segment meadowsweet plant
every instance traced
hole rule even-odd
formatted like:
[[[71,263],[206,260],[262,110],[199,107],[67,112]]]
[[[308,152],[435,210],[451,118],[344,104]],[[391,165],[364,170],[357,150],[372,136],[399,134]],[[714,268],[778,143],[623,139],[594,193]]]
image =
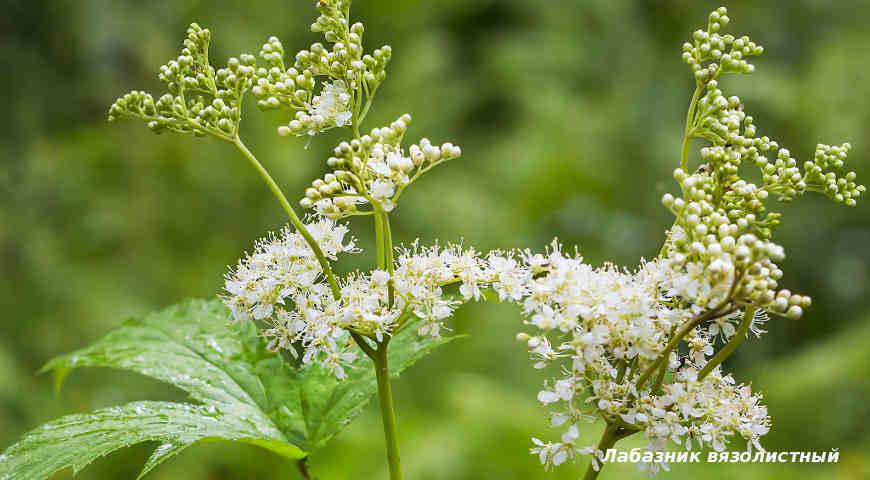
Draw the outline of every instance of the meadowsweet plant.
[[[350,22],[350,0],[319,0],[312,31],[322,33],[325,40],[289,56],[278,38],[270,36],[256,57],[246,53],[228,60],[225,67],[214,68],[208,55],[212,32],[194,23],[189,27],[180,55],[160,68],[159,78],[167,91],[158,97],[143,91],[133,91],[119,98],[109,109],[109,120],[139,119],[156,133],[170,132],[215,138],[236,148],[258,173],[289,218],[290,225],[265,237],[227,273],[222,302],[188,302],[142,319],[134,319],[90,347],[47,364],[60,382],[71,369],[83,366],[106,366],[131,370],[171,383],[189,392],[194,403],[139,402],[83,415],[66,417],[34,430],[0,457],[0,479],[44,478],[65,467],[81,468],[94,459],[123,446],[144,441],[160,442],[141,474],[200,440],[223,439],[255,444],[296,460],[304,478],[310,475],[306,458],[358,413],[375,390],[379,396],[391,479],[402,479],[390,377],[445,341],[443,322],[465,301],[481,299],[484,287],[516,292],[522,283],[470,247],[417,243],[396,248],[391,237],[390,219],[404,190],[431,169],[461,155],[460,148],[450,143],[436,144],[426,139],[404,147],[411,116],[404,114],[388,125],[362,133],[361,126],[384,79],[392,51],[388,45],[367,53],[363,46],[364,25]],[[330,129],[345,129],[347,135],[326,162],[331,171],[310,184],[297,204],[310,214],[301,218],[274,178],[240,138],[243,102],[249,92],[260,109],[287,111],[286,123],[277,127],[277,135],[311,138]],[[371,217],[376,235],[372,269],[339,275],[332,266],[339,256],[362,252],[342,220],[352,216]]]
[[[257,55],[242,54],[216,69],[209,58],[211,31],[192,23],[179,56],[160,68],[163,95],[132,90],[110,106],[109,120],[138,119],[156,133],[170,132],[217,139],[237,150],[268,187],[289,220],[288,226],[264,236],[226,273],[224,289],[216,300],[189,300],[159,312],[129,320],[88,347],[50,361],[44,370],[54,372],[57,388],[76,367],[108,367],[134,371],[181,388],[191,396],[187,402],[141,401],[61,418],[33,430],[0,455],[0,480],[45,479],[64,468],[79,470],[101,456],[131,444],[158,442],[140,477],[199,441],[226,440],[256,445],[293,460],[303,478],[312,478],[307,460],[360,412],[371,397],[378,395],[390,479],[403,478],[391,378],[452,337],[444,323],[462,303],[491,298],[520,305],[528,330],[518,335],[540,370],[555,364],[560,372],[547,380],[537,399],[551,410],[552,426],[559,430],[557,442],[534,439],[531,450],[548,469],[585,455],[592,457],[585,479],[598,477],[605,452],[625,437],[642,433],[652,454],[669,447],[725,449],[737,439],[751,449],[762,449],[760,439],[771,427],[761,396],[723,371],[722,364],[750,334],[760,338],[769,315],[798,319],[810,304],[810,298],[781,288],[783,248],[772,242],[781,215],[769,209],[774,200],[790,201],[808,191],[820,192],[840,203],[853,206],[865,189],[843,168],[849,145],[819,145],[813,158],[801,164],[769,137],[760,136],[739,98],[723,94],[719,82],[727,74],[749,74],[755,69],[749,60],[763,50],[749,39],[720,32],[730,22],[724,7],[710,14],[708,25],[683,46],[683,59],[692,69],[696,85],[689,107],[676,180],[680,190],[661,199],[676,218],[657,257],[631,269],[586,264],[579,254],[554,241],[545,251],[480,252],[468,246],[419,241],[395,246],[389,225],[405,190],[433,168],[461,156],[460,148],[450,143],[407,142],[410,114],[367,132],[361,127],[386,76],[393,50],[387,45],[369,52],[363,47],[364,26],[350,20],[350,0],[319,0],[313,29],[324,40],[289,56],[280,40],[270,36]],[[337,129],[346,135],[326,161],[328,173],[316,179],[292,203],[264,165],[241,139],[240,128],[247,96],[261,109],[285,112],[275,134],[312,143],[320,133]],[[334,266],[339,257],[364,252],[346,222],[354,216],[371,217],[375,238],[370,269],[340,273]],[[589,446],[579,441],[584,422],[599,419],[606,424],[600,442]],[[667,466],[653,461],[646,466],[652,473]],[[706,143],[692,156],[692,140]]]
[[[807,192],[818,192],[847,205],[854,205],[866,188],[855,183],[855,173],[842,171],[850,146],[817,145],[813,158],[801,163],[775,141],[758,133],[755,123],[738,97],[725,95],[721,82],[730,74],[751,74],[755,68],[750,61],[764,50],[747,36],[738,37],[721,31],[731,22],[724,6],[711,13],[706,27],[695,31],[682,48],[684,62],[691,68],[696,85],[688,110],[679,163],[673,174],[680,191],[663,195],[662,202],[676,217],[658,256],[632,269],[590,265],[555,241],[544,253],[518,252],[517,276],[526,276],[520,301],[530,332],[517,335],[532,355],[536,368],[559,364],[562,373],[546,382],[537,399],[552,410],[552,426],[563,432],[556,442],[533,439],[532,451],[548,469],[585,455],[592,456],[585,479],[597,478],[605,451],[621,439],[637,434],[645,436],[651,454],[673,446],[686,449],[710,448],[719,451],[738,441],[750,450],[762,448],[760,441],[772,425],[761,395],[723,370],[722,364],[748,336],[760,337],[769,315],[798,320],[811,302],[809,297],[781,288],[783,248],[771,238],[782,217],[772,209],[774,200],[790,201]],[[583,422],[602,419],[606,429],[597,444],[583,445],[579,440]],[[644,466],[654,473],[668,465],[652,462]],[[692,140],[704,142],[698,155],[692,155]]]

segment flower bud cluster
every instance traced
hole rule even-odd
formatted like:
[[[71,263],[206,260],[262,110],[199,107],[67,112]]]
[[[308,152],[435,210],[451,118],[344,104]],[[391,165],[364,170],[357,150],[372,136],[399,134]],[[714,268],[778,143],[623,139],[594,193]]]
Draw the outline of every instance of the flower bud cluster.
[[[817,145],[813,161],[805,161],[801,186],[808,190],[813,190],[823,193],[838,203],[843,203],[848,206],[855,206],[858,198],[866,191],[866,187],[855,182],[857,176],[854,170],[839,176],[834,172],[843,168],[844,162],[851,147],[850,143],[845,143],[840,146],[832,146],[821,144]]]
[[[350,0],[318,0],[316,6],[320,16],[311,24],[311,31],[323,33],[327,41],[334,43],[344,39],[349,23],[348,23],[350,4]]]
[[[710,309],[716,310],[730,303],[759,306],[773,312],[795,318],[802,314],[803,297],[797,298],[797,305],[783,305],[777,301],[781,292],[776,290],[783,271],[775,263],[784,259],[784,250],[778,245],[753,233],[757,220],[755,214],[715,207],[715,198],[717,185],[713,177],[706,173],[685,174],[680,168],[674,173],[685,194],[685,199],[666,194],[662,202],[672,210],[677,218],[669,239],[667,260],[669,267],[680,273],[669,286],[669,292],[699,311]]]
[[[682,49],[682,58],[693,70],[696,80],[700,83],[705,83],[716,79],[721,73],[752,73],[755,66],[748,62],[747,58],[763,54],[763,47],[757,45],[747,36],[736,38],[732,35],[719,33],[722,27],[726,26],[730,21],[725,7],[720,7],[709,15],[708,28],[696,30],[692,36],[692,42],[684,43]]]
[[[405,114],[388,126],[374,129],[368,134],[348,142],[342,142],[334,149],[334,155],[328,159],[327,165],[335,170],[312,183],[299,203],[303,208],[314,208],[320,214],[334,218],[370,213],[379,209],[387,212],[392,211],[404,189],[430,169],[446,161],[458,158],[461,154],[460,148],[450,143],[445,143],[440,146],[432,145],[425,137],[418,144],[410,145],[407,154],[400,144],[411,120],[410,115]],[[360,210],[364,204],[370,204],[373,210]]]
[[[783,249],[771,241],[773,229],[780,223],[780,214],[766,211],[765,202],[771,194],[785,202],[807,191],[819,191],[838,201],[852,206],[865,188],[856,184],[854,171],[838,177],[835,171],[842,169],[849,146],[835,147],[820,145],[812,162],[805,162],[803,172],[789,151],[767,136],[758,136],[753,118],[746,114],[742,103],[737,96],[726,97],[715,78],[720,71],[730,71],[722,67],[698,83],[697,104],[692,104],[685,142],[695,137],[704,138],[712,144],[701,149],[701,165],[693,175],[685,171],[687,158],[684,152],[683,168],[678,168],[674,175],[682,190],[682,199],[667,193],[661,201],[677,216],[665,249],[670,266],[688,275],[678,276],[685,282],[672,285],[672,293],[699,310],[721,307],[733,302],[742,305],[756,305],[773,313],[799,318],[810,299],[777,288],[782,272],[776,263],[784,257]],[[683,47],[690,62],[714,59],[720,54],[712,52],[724,42],[744,53],[729,57],[738,59],[762,51],[747,39],[729,39],[715,33],[728,21],[724,8],[711,13],[707,31],[697,31],[694,35],[695,43]],[[753,163],[761,171],[762,181],[760,186],[740,177],[743,162]],[[776,158],[771,161],[767,155],[776,151]]]
[[[377,88],[386,76],[386,67],[391,58],[392,50],[388,45],[375,50],[370,54],[364,53],[363,44],[364,25],[360,23],[348,24],[349,1],[323,0],[317,4],[320,15],[312,26],[312,31],[323,33],[327,42],[332,44],[331,49],[318,42],[296,54],[292,67],[286,68],[284,60],[284,47],[276,37],[270,37],[259,53],[266,65],[257,70],[256,86],[252,90],[262,110],[288,109],[296,112],[293,119],[278,129],[279,135],[312,135],[337,127],[350,126],[356,115],[364,117]],[[317,77],[327,77],[318,83]],[[361,106],[365,99],[366,107]]]
[[[284,59],[284,47],[277,37],[272,36],[262,47],[259,55],[264,60],[265,65],[258,68],[256,74],[257,78],[255,86],[251,90],[253,94],[258,100],[257,104],[260,109],[265,110],[284,109],[307,110],[315,89],[316,83],[313,72],[309,70],[300,71],[294,68],[285,68]]]
[[[362,44],[363,24],[355,23],[347,37],[347,43],[343,42],[335,43],[331,51],[319,43],[313,43],[309,49],[298,52],[295,59],[294,68],[303,71],[311,71],[315,75],[325,76],[346,81],[355,89],[365,83],[366,88],[374,88],[385,79],[386,75],[385,69],[392,56],[392,50],[389,44],[375,50],[370,54],[364,54]]]
[[[726,98],[718,86],[718,82],[712,79],[705,87],[705,93],[698,102],[697,113],[698,117],[693,134],[709,140],[713,145],[702,149],[701,159],[714,170],[718,183],[733,187],[725,190],[724,198],[729,205],[729,209],[746,210],[760,218],[765,209],[763,203],[769,194],[775,194],[780,201],[789,201],[808,191],[817,191],[825,194],[839,203],[854,206],[858,197],[865,191],[865,187],[855,182],[856,176],[854,172],[839,175],[851,146],[847,143],[839,146],[818,145],[813,161],[805,162],[801,170],[789,150],[779,147],[778,143],[765,136],[756,137],[756,128],[752,117],[745,114],[742,102],[735,96]],[[763,183],[761,188],[740,179],[739,168],[744,161],[753,164],[761,170]],[[767,157],[767,153],[776,151],[776,160],[770,161]],[[775,222],[778,215],[770,219]]]
[[[226,67],[215,70],[210,64],[207,56],[211,33],[194,23],[189,27],[181,54],[160,68],[159,79],[166,85],[168,92],[155,101],[152,95],[142,91],[133,91],[119,98],[111,107],[109,113],[109,121],[121,118],[139,118],[147,122],[148,127],[157,134],[166,131],[190,133],[200,136],[210,134],[221,138],[230,139],[236,135],[241,115],[240,111],[242,98],[253,82],[255,75],[255,57],[245,54],[229,59]]]
[[[279,127],[278,132],[280,136],[299,135],[313,135],[335,127],[342,127],[350,124],[352,120],[352,96],[343,81],[338,80],[331,82],[324,83],[319,95],[315,95],[304,111],[297,111],[294,119],[287,124]]]

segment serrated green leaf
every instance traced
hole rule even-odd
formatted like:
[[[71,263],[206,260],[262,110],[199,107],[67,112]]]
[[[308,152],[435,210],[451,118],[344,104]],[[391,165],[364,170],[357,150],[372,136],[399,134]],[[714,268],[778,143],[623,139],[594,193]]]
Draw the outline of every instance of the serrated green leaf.
[[[196,442],[209,439],[237,441],[256,444],[286,456],[301,458],[305,453],[286,443],[280,433],[246,418],[244,412],[222,411],[211,406],[166,402],[134,402],[122,406],[106,408],[87,414],[69,415],[39,427],[28,434],[4,453],[0,465],[0,480],[43,479],[64,468],[71,467],[77,472],[94,460],[120,448],[147,441],[161,442],[160,450],[179,450]]]
[[[106,367],[133,371],[171,384],[187,392],[198,404],[155,402],[139,402],[97,411],[89,414],[64,417],[34,430],[0,456],[0,480],[23,478],[41,479],[60,469],[71,467],[77,471],[95,459],[119,448],[146,441],[162,442],[144,465],[141,476],[196,442],[207,440],[239,441],[260,446],[292,459],[302,458],[321,447],[361,412],[376,391],[375,374],[369,360],[363,355],[347,368],[347,380],[337,380],[331,371],[315,363],[299,368],[292,367],[279,354],[269,351],[253,324],[229,324],[229,313],[220,301],[191,300],[139,319],[131,319],[88,347],[52,360],[42,370],[54,372],[57,388],[72,370],[81,367]],[[418,337],[412,321],[391,340],[389,356],[392,371],[396,375],[438,346],[453,338]]]
[[[234,403],[257,403],[263,400],[263,391],[251,367],[248,348],[244,339],[255,334],[238,325],[228,325],[229,314],[219,301],[187,301],[162,311],[139,318],[126,320],[124,324],[87,347],[52,360],[42,370],[51,371],[62,381],[70,370],[82,367],[108,367],[136,372],[176,386],[188,392],[193,399],[203,402]]]

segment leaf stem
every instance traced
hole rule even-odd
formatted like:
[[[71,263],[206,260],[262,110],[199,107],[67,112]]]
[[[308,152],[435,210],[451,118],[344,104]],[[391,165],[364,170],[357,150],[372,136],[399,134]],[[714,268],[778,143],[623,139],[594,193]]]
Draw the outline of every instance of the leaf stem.
[[[379,399],[383,423],[390,476],[390,480],[402,480],[399,451],[396,418],[392,393],[387,355],[389,336],[384,341],[380,343],[372,358],[375,364]]]
[[[238,135],[231,140],[231,142],[251,164],[265,182],[288,216],[291,222],[296,229],[303,237],[314,253],[326,278],[332,292],[335,298],[340,298],[340,289],[327,259],[321,248],[306,227],[302,222],[280,188],[269,173],[242,141]]]

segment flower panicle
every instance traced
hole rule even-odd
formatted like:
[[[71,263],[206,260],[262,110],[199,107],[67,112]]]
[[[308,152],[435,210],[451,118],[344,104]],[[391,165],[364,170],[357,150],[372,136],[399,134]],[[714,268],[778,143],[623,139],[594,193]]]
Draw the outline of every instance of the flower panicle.
[[[334,149],[333,155],[327,161],[327,165],[334,170],[321,178],[314,180],[305,192],[305,197],[299,201],[303,208],[315,210],[318,214],[334,218],[372,214],[378,211],[389,212],[394,209],[399,198],[406,188],[434,167],[461,156],[461,149],[450,142],[437,146],[425,138],[405,150],[401,144],[412,117],[406,113],[388,126],[374,129],[360,138],[342,142]]]
[[[152,94],[142,91],[132,91],[117,99],[110,108],[108,116],[109,121],[125,118],[135,118],[145,121],[149,129],[157,133],[168,131],[179,133],[191,133],[197,136],[209,135],[229,141],[237,135],[241,118],[241,106],[243,98],[254,82],[256,60],[253,55],[245,54],[230,58],[224,68],[216,68],[211,65],[208,56],[211,32],[194,23],[189,26],[180,55],[161,67],[158,76],[167,89],[156,101]]]
[[[525,273],[520,264],[494,254],[485,256],[472,249],[453,244],[423,247],[417,242],[408,247],[398,247],[392,273],[378,269],[367,272],[353,272],[340,279],[340,296],[334,298],[323,280],[317,263],[301,236],[285,228],[281,233],[270,235],[256,243],[253,253],[244,258],[226,277],[224,300],[237,320],[255,320],[266,324],[262,334],[270,339],[270,346],[277,350],[302,351],[302,363],[317,361],[331,367],[340,379],[344,374],[344,368],[354,357],[356,351],[352,333],[380,342],[410,321],[415,321],[418,335],[439,337],[445,322],[461,304],[483,298],[483,289],[493,288],[500,298],[518,297]],[[315,217],[306,225],[328,256],[357,251],[344,226],[324,217]],[[394,290],[395,299],[390,300],[390,285]]]
[[[349,18],[350,1],[330,1],[316,3],[320,15],[312,25],[312,31],[322,33],[327,44],[317,43],[296,53],[292,60],[285,62],[285,50],[278,37],[270,37],[261,49],[260,56],[266,63],[256,70],[256,84],[252,90],[259,108],[266,110],[287,110],[295,112],[293,118],[277,129],[281,136],[298,136],[315,135],[334,128],[346,127],[356,129],[367,113],[376,92],[386,77],[386,69],[391,59],[392,49],[387,44],[366,54],[363,46],[364,26],[358,22],[351,24]]]
[[[801,164],[775,140],[760,134],[740,98],[723,93],[720,83],[724,74],[752,74],[756,68],[750,61],[764,50],[747,36],[738,37],[721,32],[731,21],[723,6],[710,14],[706,28],[696,30],[683,46],[683,59],[692,70],[697,84],[688,112],[680,166],[673,172],[681,194],[664,194],[662,202],[676,217],[659,257],[633,270],[621,270],[609,265],[594,267],[585,263],[578,253],[566,254],[557,240],[542,253],[523,252],[514,255],[529,274],[519,297],[510,299],[522,305],[530,332],[516,336],[527,348],[536,369],[555,363],[561,366],[562,375],[548,380],[537,400],[555,410],[553,426],[564,430],[559,443],[533,439],[532,451],[548,469],[573,459],[579,454],[593,455],[592,469],[600,467],[597,447],[577,444],[579,424],[591,417],[606,420],[606,435],[641,433],[648,439],[650,452],[663,450],[669,441],[685,448],[725,449],[732,439],[741,438],[750,449],[761,449],[760,440],[770,429],[770,420],[761,396],[722,371],[722,363],[749,335],[760,336],[769,313],[798,319],[811,304],[811,299],[782,287],[784,249],[771,239],[782,215],[768,210],[769,197],[788,202],[809,191],[820,192],[837,202],[852,206],[866,190],[844,166],[851,145],[817,145],[813,159]],[[700,150],[700,165],[690,166],[690,141],[699,138],[709,143]],[[760,170],[760,184],[740,175],[746,163]],[[648,465],[653,473],[663,466]]]

